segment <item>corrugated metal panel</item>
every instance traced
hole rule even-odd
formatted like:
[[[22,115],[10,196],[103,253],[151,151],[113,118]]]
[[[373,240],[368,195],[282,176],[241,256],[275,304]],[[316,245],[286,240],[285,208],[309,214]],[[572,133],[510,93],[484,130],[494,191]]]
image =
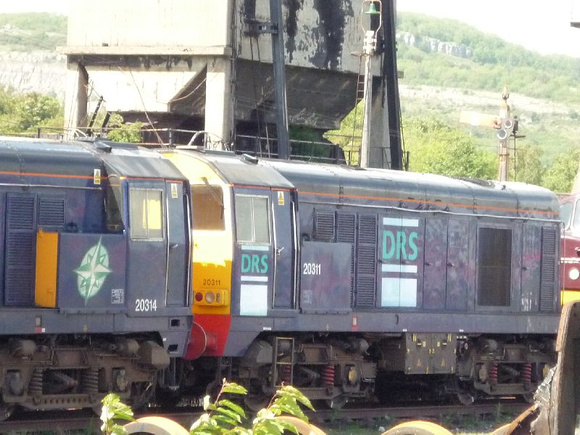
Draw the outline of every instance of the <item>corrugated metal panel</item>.
[[[345,213],[337,212],[337,242],[352,243],[351,254],[351,261],[350,265],[351,275],[351,290],[350,288],[351,296],[350,301],[352,306],[355,304],[355,293],[354,291],[355,287],[354,283],[355,275],[355,261],[354,248],[356,228],[356,217],[354,213]]]
[[[356,307],[374,307],[376,299],[376,269],[377,233],[378,217],[375,215],[360,215],[359,219],[357,245],[356,268],[356,298]]]
[[[540,297],[540,311],[545,312],[553,312],[556,307],[555,282],[556,276],[557,233],[556,230],[548,228],[542,228],[542,259],[541,274]]]
[[[314,215],[314,240],[319,241],[333,242],[335,239],[335,213],[331,212],[315,210]]]
[[[5,291],[5,304],[9,306],[30,306],[34,303],[35,249],[35,236],[36,228],[35,215],[36,195],[13,195],[9,194],[7,200],[7,224],[6,257],[5,270],[6,274]]]
[[[64,198],[43,198],[41,197],[39,201],[39,208],[38,225],[45,227],[63,227],[65,223],[65,202]]]
[[[337,242],[354,243],[355,241],[355,215],[353,214],[337,213]]]

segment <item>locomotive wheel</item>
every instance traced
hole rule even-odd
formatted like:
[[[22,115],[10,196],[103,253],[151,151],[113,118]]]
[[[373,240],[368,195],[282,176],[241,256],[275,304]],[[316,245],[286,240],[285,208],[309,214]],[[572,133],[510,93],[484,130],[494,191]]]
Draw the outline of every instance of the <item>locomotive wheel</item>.
[[[470,392],[466,391],[461,391],[456,393],[457,398],[459,402],[463,405],[467,406],[472,405],[475,401],[476,398],[474,394]]]
[[[244,398],[244,403],[251,412],[257,412],[262,409],[268,406],[270,401],[270,397],[263,393],[252,393],[248,392],[248,393]]]
[[[534,402],[534,393],[525,393],[527,394],[523,394],[522,397],[526,403],[533,404]]]
[[[0,421],[4,421],[8,419],[13,413],[15,409],[16,405],[13,403],[4,403],[4,402],[0,400]]]
[[[383,433],[382,435],[452,435],[452,433],[444,428],[434,423],[425,421],[412,421],[400,424],[389,430]]]
[[[343,408],[348,402],[348,397],[345,395],[341,395],[336,397],[335,398],[326,400],[326,403],[329,408],[335,410],[339,410]]]
[[[148,404],[152,397],[155,391],[155,382],[136,382],[131,385],[131,392],[132,408],[137,410],[143,407]]]

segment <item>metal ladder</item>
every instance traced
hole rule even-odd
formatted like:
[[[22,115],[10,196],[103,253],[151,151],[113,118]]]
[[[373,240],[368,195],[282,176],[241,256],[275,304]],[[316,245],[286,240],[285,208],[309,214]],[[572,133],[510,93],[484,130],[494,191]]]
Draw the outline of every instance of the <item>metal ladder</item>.
[[[273,372],[272,380],[275,388],[281,387],[283,382],[287,384],[292,384],[293,377],[295,348],[295,339],[292,337],[275,337],[274,349]],[[282,361],[279,359],[283,356],[287,356],[287,354],[281,354],[279,350],[282,349],[286,349],[289,347],[290,351],[290,361]],[[283,377],[279,376],[279,373],[283,373],[287,376]],[[283,345],[283,343],[289,343],[289,345]]]

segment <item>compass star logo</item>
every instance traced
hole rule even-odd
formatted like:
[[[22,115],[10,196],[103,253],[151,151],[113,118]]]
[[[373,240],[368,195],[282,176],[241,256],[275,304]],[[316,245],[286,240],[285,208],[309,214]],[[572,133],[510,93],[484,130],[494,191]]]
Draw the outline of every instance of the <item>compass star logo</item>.
[[[74,270],[77,275],[77,284],[79,293],[85,301],[86,307],[88,300],[97,295],[103,285],[106,278],[112,271],[109,267],[109,255],[107,249],[102,244],[102,236],[96,245],[90,248],[85,255],[79,267]]]

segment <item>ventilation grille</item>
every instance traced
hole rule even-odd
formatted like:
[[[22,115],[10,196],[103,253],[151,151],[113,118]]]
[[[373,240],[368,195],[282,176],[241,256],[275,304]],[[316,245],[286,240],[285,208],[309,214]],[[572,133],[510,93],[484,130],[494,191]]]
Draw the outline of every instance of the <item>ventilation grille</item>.
[[[7,247],[7,265],[17,267],[26,267],[31,268],[34,264],[33,258],[34,250],[34,234],[31,232],[16,232],[8,234]]]
[[[318,241],[334,242],[335,233],[335,216],[334,212],[327,212],[315,211],[314,234],[314,239]]]
[[[377,237],[377,216],[367,215],[363,215],[359,217],[359,243],[364,244],[369,244],[376,245]]]
[[[36,198],[28,196],[22,197],[9,195],[8,199],[9,221],[8,230],[34,230],[34,210]]]
[[[540,311],[545,312],[555,312],[557,305],[557,296],[555,290],[556,264],[557,244],[557,234],[556,230],[548,228],[542,228],[542,259],[541,274],[540,297]]]
[[[65,203],[63,198],[40,198],[39,205],[39,218],[38,223],[40,226],[63,227],[65,222]]]
[[[378,219],[376,215],[359,215],[357,246],[356,271],[356,290],[355,299],[357,307],[375,307],[376,295],[376,267],[377,261],[376,257],[377,247],[377,225]]]
[[[549,255],[556,255],[556,231],[551,229],[543,228],[542,235],[542,249],[543,253],[547,253]]]
[[[375,276],[359,276],[357,280],[357,284],[356,303],[357,307],[375,307],[376,281]]]
[[[337,213],[337,242],[351,243],[355,243],[355,215],[351,214]]]
[[[359,247],[358,252],[358,274],[369,274],[374,275],[376,271],[376,254],[375,256],[376,248],[373,246],[364,245]]]
[[[5,271],[6,279],[5,284],[4,301],[7,306],[31,306],[34,302],[35,256],[36,226],[35,217],[36,207],[36,196],[30,196],[8,195],[7,220]]]

